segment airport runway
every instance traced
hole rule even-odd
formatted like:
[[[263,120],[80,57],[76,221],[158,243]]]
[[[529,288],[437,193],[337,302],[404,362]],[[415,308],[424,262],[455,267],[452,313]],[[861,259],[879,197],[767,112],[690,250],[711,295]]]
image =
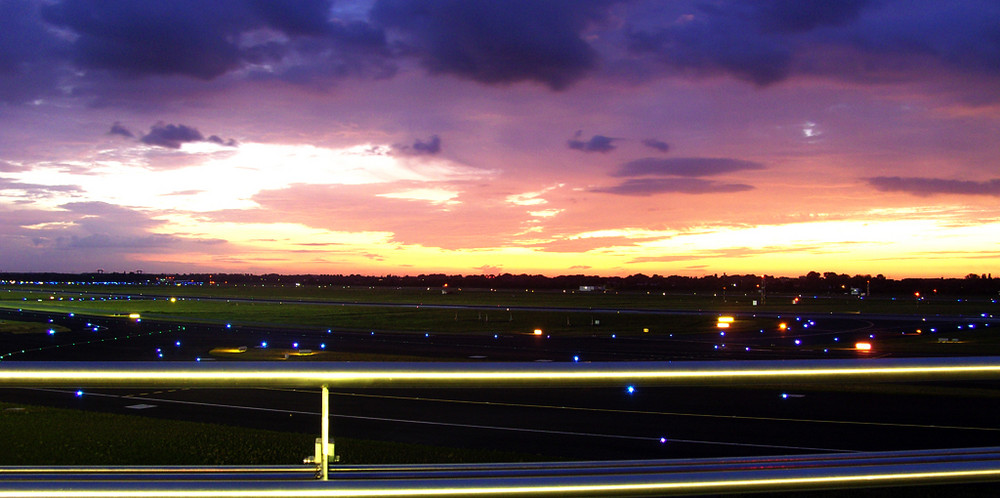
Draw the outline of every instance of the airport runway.
[[[754,389],[651,387],[588,389],[422,389],[334,391],[331,395],[333,435],[345,437],[504,450],[540,454],[550,458],[593,459],[672,458],[985,446],[1000,446],[1000,427],[995,399],[1000,398],[1000,383],[978,383],[942,386],[934,384],[901,385],[886,393],[861,385],[823,392],[801,387],[764,386]],[[462,336],[421,337],[410,334],[305,331],[301,329],[261,330],[245,327],[227,333],[226,339],[252,345],[255,341],[323,343],[342,351],[433,353],[451,358],[533,361],[558,361],[620,359],[663,359],[766,358],[798,351],[765,351],[755,343],[749,352],[737,347],[721,351],[708,341],[674,341],[661,337],[547,339],[527,336],[502,337]],[[73,389],[53,390],[0,390],[0,400],[53,405],[175,419],[197,420],[314,434],[319,432],[319,391],[260,389],[239,390],[177,389],[136,391],[118,390],[89,390],[78,397]],[[214,326],[177,328],[177,324],[130,323],[82,317],[59,318],[64,324],[83,329],[60,338],[32,336],[37,350],[15,356],[23,359],[76,360],[168,359],[192,361],[210,347],[218,346],[220,330]],[[814,349],[799,351],[800,357],[827,356]],[[0,352],[11,348],[0,340]],[[815,335],[832,332],[818,328]]]

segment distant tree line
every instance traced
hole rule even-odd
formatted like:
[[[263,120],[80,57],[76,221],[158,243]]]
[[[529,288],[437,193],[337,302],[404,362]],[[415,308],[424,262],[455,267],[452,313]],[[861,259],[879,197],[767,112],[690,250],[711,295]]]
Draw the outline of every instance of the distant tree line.
[[[911,278],[896,280],[880,275],[849,275],[832,272],[820,273],[813,271],[802,276],[794,277],[743,275],[668,276],[637,274],[621,277],[606,277],[580,274],[576,275],[549,276],[524,274],[476,275],[421,274],[416,276],[341,274],[334,275],[230,274],[153,274],[140,272],[67,274],[63,273],[0,273],[0,281],[107,283],[154,285],[177,284],[210,285],[217,284],[240,285],[328,285],[394,287],[470,288],[560,290],[577,289],[673,292],[757,293],[763,285],[767,293],[820,294],[919,294],[928,297],[935,295],[997,295],[1000,291],[1000,278],[994,280],[991,274],[969,274],[963,278]]]

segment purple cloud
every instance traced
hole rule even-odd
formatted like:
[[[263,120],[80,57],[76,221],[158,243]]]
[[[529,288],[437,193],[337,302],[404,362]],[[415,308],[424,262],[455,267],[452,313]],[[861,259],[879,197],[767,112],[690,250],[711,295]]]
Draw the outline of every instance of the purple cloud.
[[[258,62],[267,54],[277,60],[292,52],[312,50],[315,57],[317,45],[339,52],[368,49],[381,50],[385,48],[384,34],[380,30],[361,21],[345,22],[331,18],[332,0],[276,1],[250,0],[219,0],[205,3],[197,0],[175,0],[168,2],[134,2],[127,0],[62,0],[43,6],[42,13],[46,22],[75,34],[70,53],[75,63],[82,67],[106,70],[133,76],[162,75],[182,75],[204,80],[210,80],[242,67],[247,60]],[[266,30],[285,35],[252,43],[249,34]]]
[[[431,155],[439,153],[441,150],[441,141],[438,135],[434,135],[426,142],[418,140],[413,144],[412,149],[416,154],[426,154]]]
[[[988,2],[881,1],[851,0],[836,2],[804,2],[793,0],[720,0],[685,11],[668,22],[633,18],[624,32],[628,49],[635,57],[648,57],[673,73],[700,77],[723,75],[750,82],[761,87],[772,85],[798,74],[815,75],[857,81],[879,81],[889,77],[908,79],[924,79],[938,77],[941,66],[968,75],[1000,76],[1000,9]]]
[[[582,32],[589,24],[606,21],[608,8],[615,1],[597,0],[553,0],[542,2],[531,0],[515,0],[500,2],[489,0],[378,0],[372,10],[372,19],[381,25],[398,31],[405,35],[406,51],[417,56],[430,72],[453,75],[486,84],[504,84],[525,81],[540,82],[555,90],[565,89],[596,66],[598,54],[583,37]]]
[[[120,123],[116,121],[112,126],[108,133],[111,135],[117,135],[129,138],[134,138],[134,134]]]
[[[161,122],[152,126],[149,133],[141,137],[140,141],[149,145],[152,145],[175,149],[179,149],[183,143],[206,141],[226,146],[235,147],[239,144],[233,139],[224,140],[216,135],[212,135],[207,138],[204,137],[201,132],[194,128],[183,124],[165,124]],[[114,132],[114,126],[111,131]]]
[[[619,177],[654,175],[667,175],[691,177],[711,176],[734,172],[766,169],[762,164],[750,161],[725,158],[643,158],[623,164],[612,176]]]
[[[664,153],[668,152],[670,148],[668,143],[656,139],[650,138],[642,140],[642,144],[646,146],[657,150]]]
[[[870,185],[880,191],[887,192],[904,192],[919,196],[928,196],[940,194],[971,195],[983,195],[1000,197],[1000,178],[982,182],[919,177],[895,177],[874,177],[865,179]]]
[[[140,138],[140,141],[147,144],[176,149],[179,149],[183,143],[189,142],[204,141],[204,136],[195,128],[184,125],[179,125],[158,123],[152,127],[149,133]]]
[[[29,167],[21,165],[12,164],[4,161],[0,161],[0,173],[12,173],[26,171],[30,169]]]
[[[567,144],[570,149],[579,150],[585,152],[594,152],[607,153],[617,149],[613,143],[618,138],[613,138],[600,135],[594,135],[588,140],[584,141],[578,139],[581,133],[577,132],[574,139],[567,141]]]
[[[591,189],[592,192],[632,196],[647,196],[666,193],[701,194],[722,193],[730,193],[746,191],[754,189],[752,185],[723,183],[697,178],[651,178],[647,179],[629,179],[615,186]]]

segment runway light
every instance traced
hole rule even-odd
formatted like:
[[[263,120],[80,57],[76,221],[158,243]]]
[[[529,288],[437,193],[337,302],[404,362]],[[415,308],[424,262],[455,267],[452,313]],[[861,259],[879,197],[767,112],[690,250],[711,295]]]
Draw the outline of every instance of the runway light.
[[[626,387],[626,393],[630,395],[634,394],[636,389],[634,385],[629,385],[627,386]]]
[[[574,362],[578,362],[579,360],[579,356],[573,356],[573,360]]]
[[[543,331],[540,329],[534,329],[533,334],[536,335],[542,335]]]
[[[783,323],[779,323],[778,328],[783,331],[787,330],[787,326],[788,327],[786,323],[782,322]]]
[[[75,396],[78,397],[82,397],[84,393],[82,390],[78,390],[75,392]]]
[[[266,341],[262,341],[261,344],[261,348],[267,348],[268,344]]]
[[[663,437],[662,436],[659,440],[659,441],[661,444],[665,444],[667,442],[667,438]]]
[[[48,332],[49,335],[55,335],[56,331],[53,329],[49,329]]]
[[[138,313],[131,313],[127,316],[131,319],[139,319],[141,315]]]
[[[293,342],[292,347],[297,349],[299,347],[299,343],[297,342]]]
[[[859,351],[869,351],[873,348],[872,347],[871,343],[867,342],[857,342],[855,345],[855,349]]]

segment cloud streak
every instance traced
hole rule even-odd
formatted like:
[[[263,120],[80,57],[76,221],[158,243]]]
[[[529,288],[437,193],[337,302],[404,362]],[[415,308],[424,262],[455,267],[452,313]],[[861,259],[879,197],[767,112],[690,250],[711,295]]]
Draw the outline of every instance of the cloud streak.
[[[882,192],[902,192],[925,197],[935,195],[982,195],[1000,197],[1000,179],[996,179],[980,182],[921,177],[904,177],[894,176],[892,177],[874,177],[866,179],[869,185]]]
[[[648,196],[657,194],[672,193],[695,194],[729,193],[742,192],[751,190],[755,187],[750,185],[718,182],[696,178],[653,178],[649,179],[629,179],[615,186],[590,189],[594,192],[633,196]]]
[[[734,172],[759,170],[766,169],[762,164],[750,161],[725,158],[701,158],[690,157],[686,158],[643,158],[623,164],[620,169],[611,175],[617,177],[627,177],[657,175],[666,175],[692,177],[714,176]]]

